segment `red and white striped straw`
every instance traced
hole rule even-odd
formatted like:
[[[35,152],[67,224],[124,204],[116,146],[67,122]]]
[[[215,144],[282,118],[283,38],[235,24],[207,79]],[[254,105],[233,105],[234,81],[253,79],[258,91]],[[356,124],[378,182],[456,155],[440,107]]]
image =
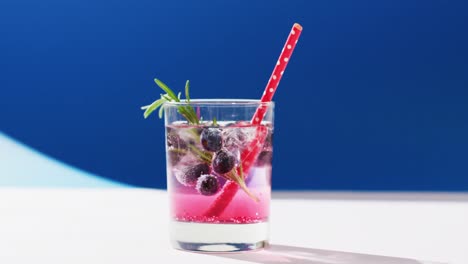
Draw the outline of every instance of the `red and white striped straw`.
[[[261,98],[261,102],[269,102],[272,100],[273,96],[276,91],[283,74],[290,59],[299,38],[302,31],[302,26],[297,23],[296,22],[293,26],[285,44],[274,69]],[[251,121],[252,124],[260,124],[267,110],[267,106],[262,105],[258,107]]]

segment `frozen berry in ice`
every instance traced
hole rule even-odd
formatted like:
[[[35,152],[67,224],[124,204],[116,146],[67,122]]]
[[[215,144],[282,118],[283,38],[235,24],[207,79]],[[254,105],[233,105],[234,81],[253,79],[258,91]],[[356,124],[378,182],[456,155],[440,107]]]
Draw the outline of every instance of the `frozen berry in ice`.
[[[181,159],[182,159],[185,154],[177,149],[169,148],[168,151],[168,157],[170,165],[173,166],[177,165]]]
[[[262,166],[271,164],[272,160],[272,151],[262,151],[259,155],[257,159],[256,164],[258,166]]]
[[[187,144],[184,140],[180,138],[180,136],[173,132],[171,132],[167,134],[167,143],[168,147],[172,148],[181,149],[187,149]]]
[[[239,128],[234,127],[223,130],[223,140],[224,138],[223,146],[228,149],[241,148],[246,142],[245,143],[246,136],[242,128]]]
[[[213,195],[217,193],[219,189],[219,183],[217,177],[208,174],[204,174],[199,177],[196,184],[196,189],[200,194],[208,196]]]
[[[180,161],[187,151],[188,147],[187,148],[187,143],[176,134],[173,130],[168,128],[167,136],[166,140],[168,148],[168,156],[170,164],[170,165],[174,166]]]
[[[210,168],[208,164],[204,163],[203,163],[198,164],[193,166],[190,166],[179,172],[175,173],[177,180],[182,184],[186,186],[195,186],[199,177],[203,174],[207,174],[210,173]]]
[[[205,150],[213,152],[215,152],[221,149],[222,145],[222,141],[221,130],[217,128],[209,127],[210,128],[205,128],[201,133],[201,143]]]
[[[224,150],[221,150],[216,153],[212,163],[213,169],[216,173],[222,174],[226,173],[232,170],[235,164],[236,159],[234,155]]]
[[[265,140],[263,148],[266,149],[270,149],[272,148],[273,136],[273,132],[271,128],[269,128],[268,131],[268,133]]]

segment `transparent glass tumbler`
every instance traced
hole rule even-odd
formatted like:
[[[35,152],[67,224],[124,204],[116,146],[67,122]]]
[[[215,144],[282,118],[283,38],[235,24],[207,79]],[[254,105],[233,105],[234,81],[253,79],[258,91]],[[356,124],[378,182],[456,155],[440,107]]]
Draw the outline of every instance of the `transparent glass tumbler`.
[[[273,118],[274,102],[263,103],[257,100],[202,99],[185,102],[170,102],[164,104],[166,137],[167,182],[170,205],[170,238],[173,246],[178,249],[194,251],[223,252],[252,250],[264,247],[268,244],[269,234],[269,219],[271,192]],[[266,108],[266,113],[261,123],[253,126],[250,121],[259,107]]]

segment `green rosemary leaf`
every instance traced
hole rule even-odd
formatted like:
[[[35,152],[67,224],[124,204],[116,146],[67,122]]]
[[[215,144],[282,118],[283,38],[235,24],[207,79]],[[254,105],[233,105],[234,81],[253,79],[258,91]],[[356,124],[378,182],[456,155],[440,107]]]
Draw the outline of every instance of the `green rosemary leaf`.
[[[162,99],[162,98],[155,101],[145,109],[144,116],[145,119],[155,110],[162,105],[165,101],[165,99]]]
[[[165,100],[171,102],[169,101],[173,101],[172,98],[169,97],[168,94],[161,94],[161,98],[164,98]]]
[[[206,162],[211,163],[212,159],[212,157],[210,153],[206,153],[200,150],[195,146],[191,144],[189,144],[189,147],[191,151],[195,153],[200,160]]]
[[[189,87],[190,86],[189,84],[189,80],[186,81],[185,90],[186,102],[189,103],[190,103]]]
[[[161,81],[155,78],[154,80],[156,84],[168,94],[174,101],[178,102],[180,101],[172,90],[165,84]]]
[[[163,113],[164,109],[163,105],[161,105],[158,113],[159,118],[162,119],[163,117]]]

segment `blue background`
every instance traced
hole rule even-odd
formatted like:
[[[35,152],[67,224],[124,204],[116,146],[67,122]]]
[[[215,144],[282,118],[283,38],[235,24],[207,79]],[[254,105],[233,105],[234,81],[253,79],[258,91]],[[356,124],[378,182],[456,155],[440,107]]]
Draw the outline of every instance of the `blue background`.
[[[277,104],[273,185],[278,189],[433,190],[468,190],[468,9],[464,1],[324,1],[255,1],[55,0],[1,0],[0,5],[0,130],[41,152],[91,173],[138,186],[165,187],[165,172],[163,122],[155,117],[145,121],[139,107],[154,100],[160,93],[151,79],[160,78],[175,90],[182,90],[186,78],[191,80],[193,98],[259,98],[292,24],[297,21],[303,25],[304,31],[275,97]]]

